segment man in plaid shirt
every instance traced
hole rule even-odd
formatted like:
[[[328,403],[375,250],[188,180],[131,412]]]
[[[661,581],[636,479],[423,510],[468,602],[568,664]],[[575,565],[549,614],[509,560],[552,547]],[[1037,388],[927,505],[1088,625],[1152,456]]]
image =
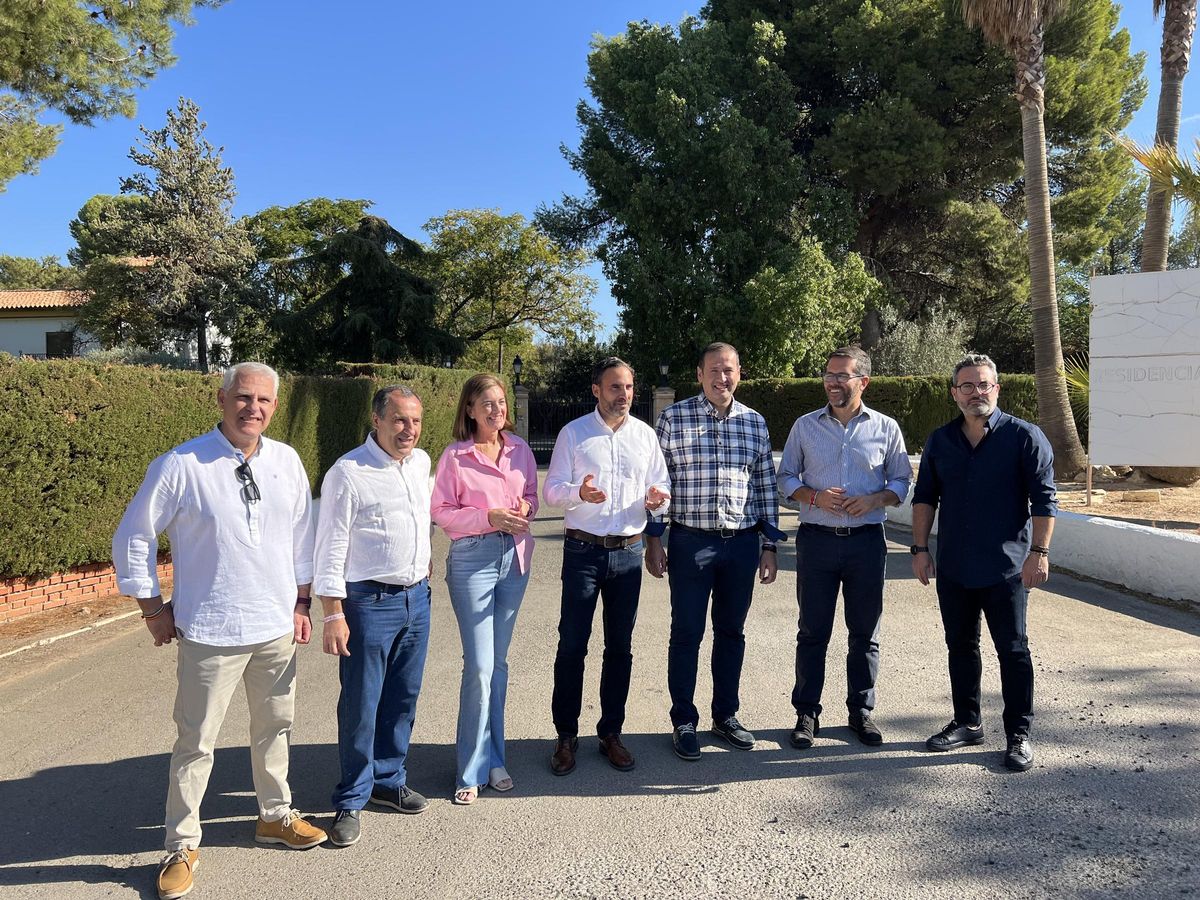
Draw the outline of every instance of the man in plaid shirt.
[[[775,469],[767,425],[760,414],[733,399],[741,373],[737,349],[726,343],[712,343],[702,353],[696,375],[704,393],[672,405],[660,415],[656,429],[671,479],[672,507],[667,547],[647,529],[646,568],[653,577],[669,576],[672,614],[668,660],[668,685],[672,701],[673,742],[676,755],[685,760],[699,760],[700,752],[696,730],[700,715],[694,703],[699,648],[705,632],[709,597],[713,605],[712,698],[713,733],[738,749],[751,750],[755,737],[738,722],[739,686],[745,643],[743,627],[752,601],[755,574],[764,585],[774,582],[777,573],[776,546],[767,536],[779,535]]]

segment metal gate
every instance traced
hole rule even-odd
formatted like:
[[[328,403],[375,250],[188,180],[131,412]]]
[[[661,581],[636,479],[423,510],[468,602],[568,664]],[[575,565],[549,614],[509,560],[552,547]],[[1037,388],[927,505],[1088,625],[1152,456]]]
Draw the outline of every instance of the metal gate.
[[[557,436],[562,427],[574,419],[590,414],[596,405],[595,399],[573,400],[542,396],[531,395],[529,401],[529,444],[539,465],[547,464],[550,460]],[[631,407],[631,415],[652,425],[652,400],[650,392],[646,392],[640,396],[636,396]]]

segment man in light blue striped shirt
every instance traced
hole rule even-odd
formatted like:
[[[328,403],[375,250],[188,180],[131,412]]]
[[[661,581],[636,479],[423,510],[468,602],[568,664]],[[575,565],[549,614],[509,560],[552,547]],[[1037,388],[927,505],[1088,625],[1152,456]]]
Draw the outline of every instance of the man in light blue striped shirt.
[[[874,747],[882,743],[882,734],[872,719],[879,659],[879,627],[882,611],[886,545],[883,531],[884,507],[900,505],[908,495],[912,474],[901,430],[895,420],[867,407],[861,399],[870,382],[870,357],[858,347],[842,347],[830,353],[822,379],[829,404],[796,420],[785,446],[777,478],[780,494],[802,504],[797,540],[797,596],[799,608],[795,683],[792,699],[798,718],[790,743],[801,750],[811,747],[818,731],[827,647],[831,636],[839,588],[843,594],[844,616],[849,634],[847,660],[849,725],[863,743]]]

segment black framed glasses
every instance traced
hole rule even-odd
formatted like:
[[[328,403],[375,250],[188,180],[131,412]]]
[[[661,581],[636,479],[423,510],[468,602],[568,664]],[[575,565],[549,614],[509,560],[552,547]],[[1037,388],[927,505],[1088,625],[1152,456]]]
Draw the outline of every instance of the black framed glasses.
[[[248,461],[245,461],[235,468],[235,474],[242,486],[241,491],[242,498],[248,503],[258,502],[261,498],[261,492],[254,478]]]
[[[848,383],[849,380],[864,377],[860,374],[840,373],[826,372],[822,374],[822,381],[829,383],[836,382],[842,384]]]
[[[976,383],[966,381],[954,386],[959,392],[965,395],[972,395],[977,393],[982,396],[990,393],[998,386],[997,383],[983,381]]]

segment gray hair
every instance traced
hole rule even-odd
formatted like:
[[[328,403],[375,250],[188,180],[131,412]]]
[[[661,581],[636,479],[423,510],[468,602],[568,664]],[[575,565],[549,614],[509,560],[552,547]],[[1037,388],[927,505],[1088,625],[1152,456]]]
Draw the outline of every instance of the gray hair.
[[[827,362],[834,358],[847,358],[852,360],[856,374],[869,377],[871,375],[872,367],[870,356],[858,346],[844,346],[831,351],[827,358]]]
[[[952,378],[952,384],[957,385],[957,376],[962,369],[970,367],[986,367],[991,369],[997,382],[999,377],[998,370],[993,360],[985,354],[975,353],[969,353],[955,366]]]
[[[223,390],[228,391],[233,387],[235,381],[242,375],[255,375],[267,377],[271,380],[275,394],[278,395],[279,377],[276,371],[266,364],[255,362],[242,362],[231,366],[224,371],[221,386]]]
[[[418,402],[422,402],[420,397],[407,385],[399,384],[393,384],[381,388],[376,391],[372,400],[372,412],[381,419],[386,415],[386,408],[391,394],[398,393],[405,398],[415,398]]]

